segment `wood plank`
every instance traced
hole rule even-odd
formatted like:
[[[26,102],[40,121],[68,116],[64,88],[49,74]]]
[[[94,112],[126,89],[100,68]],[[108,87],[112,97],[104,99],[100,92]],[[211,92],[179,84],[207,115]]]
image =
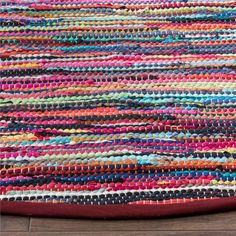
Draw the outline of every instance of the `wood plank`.
[[[147,236],[190,236],[188,235],[195,236],[216,236],[214,235],[221,236],[234,236],[236,235],[236,231],[226,231],[228,232],[222,231],[141,231],[143,232],[137,231],[128,232],[126,231],[117,231],[115,232],[81,232],[83,233],[77,232],[27,232],[23,233],[18,232],[14,232],[14,236],[66,236],[96,236]],[[7,232],[9,233],[2,233],[1,236],[13,236],[12,232]]]
[[[29,230],[30,217],[12,216],[2,215],[1,218],[1,226],[0,231],[4,232],[5,231],[13,231],[17,232],[22,231],[24,232]]]
[[[150,230],[155,231],[170,230],[181,231],[190,230],[188,231],[199,230],[209,231],[213,230],[224,231],[236,230],[236,211],[232,212],[197,216],[189,217],[174,218],[164,219],[136,220],[92,220],[70,219],[36,218],[32,218],[30,229],[30,231],[35,232],[41,232],[46,230],[48,232],[64,232],[99,231],[148,231]]]

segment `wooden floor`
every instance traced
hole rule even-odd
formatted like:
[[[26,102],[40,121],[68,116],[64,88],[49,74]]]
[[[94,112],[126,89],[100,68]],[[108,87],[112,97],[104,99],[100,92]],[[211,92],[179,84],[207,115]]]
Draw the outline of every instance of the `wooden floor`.
[[[30,217],[6,216],[1,216],[1,236],[70,236],[118,236],[157,236],[155,235],[172,236],[216,236],[220,235],[225,236],[236,236],[236,211],[233,212],[187,217],[174,218],[168,219],[136,220],[93,220],[71,219],[42,218]]]

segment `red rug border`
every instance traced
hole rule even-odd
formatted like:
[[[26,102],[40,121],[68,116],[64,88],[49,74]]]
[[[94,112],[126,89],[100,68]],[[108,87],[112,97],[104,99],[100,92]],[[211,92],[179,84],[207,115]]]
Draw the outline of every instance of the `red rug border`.
[[[82,218],[105,219],[120,219],[143,218],[167,217],[193,215],[234,210],[236,210],[236,196],[232,197],[218,199],[198,201],[183,203],[160,205],[125,205],[121,204],[109,205],[80,205],[56,203],[43,203],[21,202],[13,202],[4,200],[0,201],[1,213],[4,214],[28,216],[46,217],[69,218]]]

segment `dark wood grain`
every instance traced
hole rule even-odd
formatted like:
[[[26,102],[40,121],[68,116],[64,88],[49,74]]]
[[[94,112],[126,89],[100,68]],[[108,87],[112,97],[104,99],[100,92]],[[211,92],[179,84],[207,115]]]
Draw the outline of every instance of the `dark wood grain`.
[[[66,232],[103,231],[150,231],[148,230],[157,231],[161,231],[165,230],[174,231],[178,231],[187,230],[191,231],[198,230],[219,231],[224,230],[230,231],[236,230],[236,212],[229,212],[227,213],[213,214],[198,216],[190,217],[186,217],[167,219],[138,220],[82,220],[70,219],[72,220],[64,219],[56,219],[48,218],[50,219],[40,218],[32,218],[31,226],[29,231],[38,232],[44,231],[44,229],[47,229],[47,232],[62,232]]]
[[[29,227],[30,219],[29,217],[11,216],[6,216],[2,215],[1,218],[1,230],[2,232],[13,231],[17,232],[18,231],[25,232],[29,231]]]
[[[141,231],[143,232],[137,231],[129,232],[119,231],[121,232],[118,231],[114,232],[95,232],[97,233],[91,232],[84,232],[80,233],[72,232],[32,232],[24,233],[14,232],[14,236],[234,236],[236,235],[236,231],[227,231],[229,232],[221,231]],[[1,236],[13,236],[13,234],[9,232],[1,234]]]
[[[166,236],[225,236],[232,236],[236,235],[236,212],[227,212],[229,213],[224,213],[205,215],[190,217],[186,217],[167,219],[137,220],[92,220],[70,219],[37,218],[32,217],[8,216],[1,216],[1,236],[77,236],[75,235],[84,236],[159,236],[157,235]]]

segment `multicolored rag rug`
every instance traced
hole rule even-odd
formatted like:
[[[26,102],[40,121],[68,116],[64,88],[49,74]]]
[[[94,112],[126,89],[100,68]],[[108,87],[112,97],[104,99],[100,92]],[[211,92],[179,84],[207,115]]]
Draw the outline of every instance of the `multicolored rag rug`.
[[[1,164],[0,175],[1,207],[3,213],[30,215],[73,217],[144,217],[163,216],[198,213],[231,209],[236,209],[236,20],[236,0],[0,0],[0,152]]]

